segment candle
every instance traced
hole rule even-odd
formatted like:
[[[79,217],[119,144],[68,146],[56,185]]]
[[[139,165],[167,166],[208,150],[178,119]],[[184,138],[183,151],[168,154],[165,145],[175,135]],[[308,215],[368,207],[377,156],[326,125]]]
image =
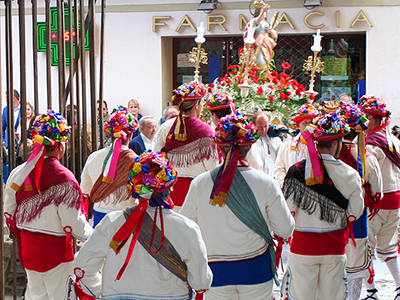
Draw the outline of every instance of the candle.
[[[320,29],[318,29],[316,35],[313,35],[314,39],[314,43],[312,47],[311,48],[312,51],[320,52],[322,49],[321,45],[321,41],[323,36],[321,35],[320,34]]]
[[[199,44],[201,44],[205,42],[204,33],[204,29],[203,22],[201,22],[199,27],[198,25],[197,28],[197,37],[195,38],[195,42]]]
[[[253,26],[253,22],[250,22],[250,24],[248,28],[246,38],[244,39],[244,43],[247,44],[254,44],[255,42],[254,36],[255,28]]]

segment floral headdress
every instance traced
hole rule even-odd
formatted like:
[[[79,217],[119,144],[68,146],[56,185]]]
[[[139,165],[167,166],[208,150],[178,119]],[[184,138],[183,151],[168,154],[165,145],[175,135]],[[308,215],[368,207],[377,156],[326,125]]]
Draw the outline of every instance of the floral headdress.
[[[187,136],[186,127],[183,116],[184,109],[191,107],[194,103],[196,101],[203,98],[206,94],[207,91],[202,82],[194,81],[190,81],[192,82],[185,83],[181,85],[176,89],[173,90],[173,94],[172,99],[173,105],[179,106],[179,110],[180,112],[169,132],[167,137],[167,141],[171,140],[174,134],[176,140],[181,141],[187,141]]]
[[[293,120],[297,125],[302,121],[306,119],[314,119],[314,118],[319,116],[319,113],[317,109],[311,104],[305,103],[307,104],[303,104],[299,109]]]
[[[133,132],[137,130],[139,126],[138,122],[134,116],[130,114],[127,108],[121,105],[117,108],[114,108],[110,116],[110,119],[105,123],[104,128],[104,132],[108,135],[113,138],[123,138]]]
[[[351,129],[357,130],[358,125],[362,130],[366,130],[368,126],[368,120],[365,114],[360,108],[353,104],[343,103],[340,107],[338,111],[337,110],[338,115],[343,117],[346,124],[348,124]]]
[[[389,117],[391,113],[391,112],[386,109],[386,104],[384,100],[382,98],[370,95],[364,95],[359,99],[358,104],[364,112],[373,115],[384,117]]]
[[[316,119],[312,124],[316,127],[313,133],[313,139],[317,141],[324,142],[330,141],[344,136],[350,133],[350,128],[348,124],[346,124],[345,119],[341,116],[336,113],[330,113]]]
[[[153,230],[150,244],[148,250],[155,255],[163,246],[164,242],[164,230],[162,214],[162,208],[171,208],[171,204],[156,195],[171,187],[175,183],[178,174],[166,157],[165,152],[149,152],[145,151],[130,164],[130,169],[128,181],[128,187],[132,192],[132,196],[143,199],[130,215],[128,219],[116,233],[110,243],[110,247],[118,254],[129,238],[133,234],[132,240],[129,247],[132,251],[129,251],[124,264],[117,275],[116,280],[120,279],[129,261],[140,233],[148,205],[156,208],[153,224]],[[161,236],[160,247],[153,252],[153,243],[158,209],[160,214],[161,230]]]
[[[313,124],[308,125],[305,130],[301,134],[307,140],[308,155],[306,159],[306,172],[305,170],[306,185],[313,185],[321,183],[323,179],[322,168],[316,148],[313,140],[320,142],[327,142],[347,135],[350,131],[350,127],[346,123],[343,117],[339,116],[335,113],[330,113],[318,118],[314,120]]]
[[[232,114],[222,118],[218,124],[215,130],[216,135],[214,139],[217,144],[222,147],[229,147],[223,164],[220,168],[215,181],[210,198],[210,205],[218,205],[221,207],[225,205],[226,199],[236,171],[238,160],[243,165],[247,164],[240,159],[240,147],[249,146],[259,139],[259,134],[257,134],[254,124],[248,120],[246,116],[237,112],[236,114]]]
[[[130,164],[130,169],[128,183],[128,187],[132,192],[132,197],[139,198],[149,199],[149,196],[161,193],[170,187],[177,180],[177,172],[167,158],[165,152],[149,152],[145,151]]]
[[[110,116],[110,118],[105,124],[104,129],[105,133],[114,139],[112,146],[104,162],[103,171],[103,182],[109,183],[111,184],[114,180],[118,162],[122,144],[122,139],[126,140],[131,133],[137,130],[139,126],[138,122],[135,117],[130,114],[127,108],[123,106],[119,106],[118,108],[114,108]]]
[[[214,93],[210,93],[207,99],[206,107],[205,108],[211,111],[223,109],[230,108],[233,113],[235,112],[235,104],[234,104],[232,96],[225,92],[218,92]]]
[[[46,150],[46,146],[53,146],[60,142],[65,142],[68,136],[71,132],[71,128],[68,124],[67,120],[60,113],[50,110],[47,111],[47,112],[36,117],[30,130],[30,137],[33,141],[34,149],[26,164],[21,170],[11,186],[17,192],[25,180],[25,190],[32,190],[32,186],[28,176],[32,170],[36,167],[35,181],[39,194],[41,194],[39,183],[43,163]]]

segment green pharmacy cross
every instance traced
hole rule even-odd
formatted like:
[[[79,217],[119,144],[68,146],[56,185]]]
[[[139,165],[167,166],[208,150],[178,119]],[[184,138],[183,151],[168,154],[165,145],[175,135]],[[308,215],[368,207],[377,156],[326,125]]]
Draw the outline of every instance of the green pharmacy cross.
[[[75,59],[76,43],[76,30],[74,14],[75,14],[75,10],[72,8],[73,18],[72,31],[69,22],[69,18],[68,7],[64,7],[64,14],[65,26],[64,39],[66,43],[65,51],[66,57],[66,65],[68,66],[71,60],[70,49],[68,45],[72,40],[73,44],[73,56]],[[51,66],[58,66],[58,35],[57,12],[57,7],[50,7],[50,20],[51,42]],[[37,26],[38,36],[38,52],[46,52],[46,22],[38,22]],[[89,44],[88,31],[86,31],[85,40],[85,50],[88,51],[89,49]],[[80,22],[78,22],[78,30],[81,30]]]

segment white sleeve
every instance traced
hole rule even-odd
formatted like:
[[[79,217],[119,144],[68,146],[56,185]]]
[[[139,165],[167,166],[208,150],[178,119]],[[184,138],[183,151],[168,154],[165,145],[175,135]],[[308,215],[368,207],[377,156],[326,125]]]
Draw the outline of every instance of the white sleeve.
[[[180,213],[193,221],[197,223],[198,217],[198,196],[197,192],[198,192],[197,182],[198,182],[200,178],[198,177],[191,182],[189,189],[182,207],[181,208]]]
[[[21,169],[23,165],[21,165],[16,168],[12,170],[6,183],[6,185],[4,191],[4,213],[7,213],[13,216],[16,210],[17,206],[16,198],[16,194],[15,190],[11,188],[11,186],[20,169]]]
[[[290,157],[290,152],[291,140],[288,141],[284,142],[279,151],[277,157],[273,173],[274,178],[277,180],[281,188],[283,184],[286,174],[286,159],[288,152]]]
[[[195,229],[193,236],[190,240],[190,249],[187,256],[185,260],[184,260],[187,266],[188,284],[195,290],[200,290],[209,289],[211,286],[213,275],[211,270],[208,265],[207,256],[207,252],[205,244],[202,238],[200,230],[197,224],[193,224]]]
[[[94,156],[90,155],[87,160],[81,174],[81,181],[80,186],[83,194],[87,194],[89,195],[93,186],[95,182],[92,182],[92,178],[90,177],[89,168],[93,157]]]
[[[156,139],[153,149],[155,151],[161,151],[165,145],[167,137],[169,131],[172,126],[173,122],[172,120],[175,120],[175,118],[168,120],[159,127],[161,128],[158,129],[155,137]]]
[[[81,192],[78,187],[71,185],[70,188],[70,192],[68,192],[68,196],[71,196],[75,198],[74,205],[73,207],[69,207],[69,206],[65,204],[61,204],[57,207],[58,214],[61,220],[61,225],[65,228],[66,226],[70,226],[72,230],[72,235],[80,240],[85,241],[89,238],[93,231],[93,229],[90,225],[86,220],[86,216],[80,210],[76,208],[76,202],[83,201]]]
[[[74,268],[79,268],[85,272],[83,277],[80,282],[80,285],[86,294],[90,294],[92,293],[98,297],[102,294],[102,271],[109,249],[109,244],[112,238],[109,232],[111,226],[109,216],[106,215],[98,225],[91,236],[83,245],[77,254],[74,263]]]
[[[355,176],[356,183],[354,184],[350,184],[353,186],[353,190],[348,197],[347,217],[348,216],[355,216],[357,220],[363,213],[364,211],[364,200],[362,194],[361,178],[358,173],[359,172],[355,172]]]
[[[247,154],[246,159],[249,165],[253,168],[263,172],[263,166],[261,158],[259,153],[258,152],[256,143],[254,143],[251,147]]]
[[[380,193],[381,197],[383,196],[383,189],[382,176],[379,164],[377,159],[373,155],[369,155],[366,159],[367,166],[366,175],[366,182],[367,182],[371,184],[371,189],[373,196],[377,194],[378,193]]]
[[[270,189],[269,194],[264,196],[268,197],[266,210],[270,226],[274,234],[285,239],[290,237],[293,232],[295,223],[288,206],[286,203],[284,196],[278,184],[274,179],[273,183],[273,188]]]

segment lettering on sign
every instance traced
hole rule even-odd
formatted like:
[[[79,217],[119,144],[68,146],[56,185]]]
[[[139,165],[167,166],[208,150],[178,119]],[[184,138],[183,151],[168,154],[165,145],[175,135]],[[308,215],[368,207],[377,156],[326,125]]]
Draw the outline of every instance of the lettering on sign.
[[[327,17],[325,13],[317,11],[313,11],[305,15],[304,19],[304,23],[308,28],[315,29],[323,28],[325,25],[321,20]],[[212,27],[210,26],[216,26],[220,28],[224,31],[228,31],[224,24],[225,24],[227,20],[226,16],[222,14],[216,15],[207,15],[207,30],[210,31]],[[158,27],[162,27],[166,25],[166,23],[170,21],[171,16],[153,16],[153,21],[152,28],[153,32],[156,32]],[[289,25],[291,29],[296,29],[292,21],[288,15],[283,11],[279,16],[276,22],[275,29],[282,25]],[[184,27],[190,27],[195,33],[196,31],[195,26],[186,13],[175,30],[178,33]],[[366,23],[370,27],[374,27],[361,9],[349,27],[352,28],[358,23]],[[240,14],[238,18],[239,24],[239,29],[243,31],[248,21],[244,15]],[[336,18],[336,27],[340,29],[340,12],[336,11],[333,17]]]

